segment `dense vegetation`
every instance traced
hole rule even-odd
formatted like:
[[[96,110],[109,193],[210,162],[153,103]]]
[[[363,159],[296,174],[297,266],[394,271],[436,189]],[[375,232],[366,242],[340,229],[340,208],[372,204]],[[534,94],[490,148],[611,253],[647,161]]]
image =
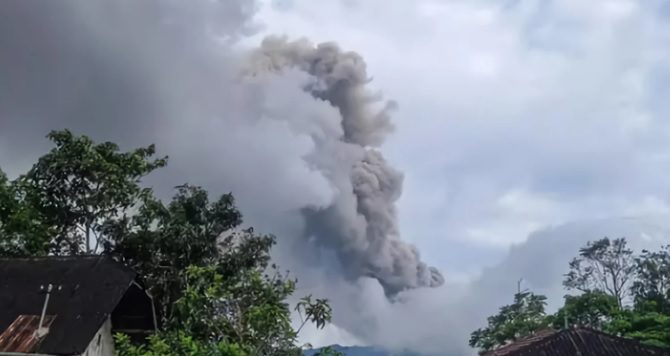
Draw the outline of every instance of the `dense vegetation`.
[[[641,254],[635,255],[624,238],[616,239],[605,238],[590,242],[579,250],[579,255],[569,262],[569,270],[564,279],[563,285],[569,291],[578,292],[564,297],[564,305],[555,314],[549,315],[545,312],[546,296],[519,290],[512,304],[501,307],[499,313],[488,318],[488,326],[472,332],[469,345],[485,351],[496,348],[544,329],[553,328],[558,329],[575,326],[589,327],[616,335],[635,339],[650,345],[670,348],[670,246],[665,246],[656,251],[643,250]]]
[[[172,201],[165,203],[156,198],[151,190],[140,185],[145,176],[167,164],[167,157],[156,158],[154,145],[122,153],[114,143],[96,143],[84,136],[76,136],[67,130],[49,134],[55,146],[26,173],[11,181],[0,170],[0,256],[25,256],[106,254],[138,271],[154,298],[160,322],[160,332],[150,338],[146,345],[133,345],[125,335],[116,335],[118,355],[127,356],[203,355],[208,356],[277,355],[299,355],[303,352],[297,345],[297,331],[292,327],[287,299],[295,291],[296,281],[281,274],[271,262],[270,253],[276,239],[272,236],[256,234],[251,228],[241,229],[242,217],[230,193],[211,200],[207,191],[187,184],[178,187]],[[322,329],[331,319],[331,310],[326,300],[308,297],[295,306],[305,323],[313,322]]]
[[[322,329],[331,319],[332,312],[326,300],[307,296],[291,309],[286,300],[295,292],[296,281],[279,272],[270,255],[275,237],[255,233],[252,228],[242,228],[242,216],[231,193],[212,200],[206,190],[186,184],[177,187],[174,197],[167,203],[157,199],[151,189],[142,186],[142,178],[167,164],[167,157],[157,157],[154,145],[122,153],[114,143],[96,143],[84,136],[76,136],[67,130],[49,134],[55,147],[39,159],[28,172],[11,181],[0,169],[0,256],[27,256],[105,254],[137,270],[155,299],[161,329],[143,345],[133,345],[125,335],[116,335],[119,356],[203,355],[208,356],[276,355],[299,355],[303,352],[297,345],[298,331],[309,322]],[[626,239],[603,239],[587,243],[569,263],[563,286],[574,294],[565,295],[564,305],[554,314],[545,313],[547,297],[519,289],[512,304],[501,307],[499,313],[488,318],[488,325],[471,333],[470,345],[487,351],[544,329],[578,325],[594,328],[662,347],[670,347],[670,246],[637,254],[627,247]],[[302,315],[303,323],[296,331],[291,324],[292,310]],[[333,349],[325,348],[320,355],[338,354]]]

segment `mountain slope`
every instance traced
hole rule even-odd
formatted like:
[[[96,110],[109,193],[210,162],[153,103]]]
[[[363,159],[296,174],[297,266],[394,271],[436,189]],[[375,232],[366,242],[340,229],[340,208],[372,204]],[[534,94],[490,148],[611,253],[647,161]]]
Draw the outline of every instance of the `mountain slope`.
[[[348,346],[333,345],[331,347],[347,356],[422,356],[421,354],[410,352],[393,352],[382,349],[384,348],[374,347]],[[313,356],[318,353],[319,349],[305,351],[304,356]]]

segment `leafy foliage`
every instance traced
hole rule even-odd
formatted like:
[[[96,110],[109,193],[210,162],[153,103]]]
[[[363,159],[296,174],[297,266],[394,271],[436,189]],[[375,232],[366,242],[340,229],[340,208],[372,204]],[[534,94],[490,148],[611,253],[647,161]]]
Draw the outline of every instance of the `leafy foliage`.
[[[307,322],[311,322],[315,324],[318,329],[324,328],[326,324],[330,322],[332,317],[332,310],[326,299],[316,299],[313,303],[311,294],[310,296],[303,297],[296,305],[295,309],[299,314],[302,320],[302,322],[298,330],[298,332],[305,326]]]
[[[241,347],[235,344],[229,344],[224,342],[214,343],[199,341],[181,332],[175,333],[166,333],[149,336],[147,345],[134,345],[126,335],[122,334],[115,335],[116,350],[117,356],[164,356],[169,355],[192,356],[247,356],[248,354],[243,351]]]
[[[657,251],[644,250],[636,257],[628,247],[625,239],[610,240],[605,238],[591,242],[579,250],[579,255],[569,263],[569,273],[565,274],[564,286],[569,290],[577,290],[583,292],[578,295],[566,295],[564,305],[554,314],[547,317],[544,322],[556,329],[565,327],[566,321],[569,327],[578,326],[599,329],[611,334],[639,340],[643,343],[659,347],[670,348],[670,246],[666,246]],[[515,304],[502,307],[500,313],[488,318],[488,328],[478,329],[471,334],[470,345],[485,351],[517,339],[519,335],[528,334],[530,329],[526,323],[526,319],[513,311],[523,309],[515,296]],[[544,309],[534,308],[535,325],[544,325],[540,318],[544,313]]]
[[[23,194],[27,202],[38,212],[40,220],[49,227],[53,237],[49,249],[53,254],[73,254],[97,252],[100,244],[104,242],[103,226],[110,221],[123,216],[140,201],[150,195],[150,190],[139,185],[141,179],[154,170],[166,164],[166,158],[150,159],[155,153],[154,145],[127,152],[119,152],[118,145],[108,142],[96,145],[89,137],[74,135],[68,130],[49,133],[48,137],[54,142],[56,147],[40,158],[30,171],[17,181],[17,186]]]
[[[108,241],[105,246],[105,251],[137,270],[147,282],[156,304],[157,311],[163,323],[171,318],[171,308],[182,295],[186,270],[190,266],[202,266],[219,263],[222,269],[229,266],[223,275],[230,279],[240,272],[252,268],[265,268],[269,260],[269,251],[273,243],[272,237],[254,236],[251,229],[220,239],[221,235],[239,226],[242,222],[240,212],[236,209],[232,195],[224,195],[211,204],[207,192],[197,187],[184,185],[177,188],[177,194],[167,206],[156,200],[147,200],[136,215],[107,224],[104,228]]]
[[[37,211],[23,201],[23,196],[18,190],[15,183],[9,181],[4,173],[0,170],[0,256],[19,256],[42,255],[48,253],[48,246],[51,236],[51,230],[38,219]]]
[[[670,314],[670,245],[662,247],[659,251],[651,251],[643,250],[641,255],[636,258],[636,270],[638,277],[632,285],[632,291],[636,305],[640,308],[648,310],[652,306],[654,311]]]
[[[229,280],[219,273],[217,266],[189,267],[187,274],[187,285],[184,296],[177,301],[173,321],[178,324],[170,325],[170,328],[179,329],[200,340],[209,340],[216,343],[223,341],[243,345],[250,355],[280,355],[299,354],[299,349],[295,347],[297,334],[291,326],[289,306],[284,301],[295,290],[295,282],[277,275],[271,279],[264,278],[259,271],[251,270],[245,271],[242,276]]]
[[[552,326],[557,329],[563,328],[566,321],[569,326],[580,326],[600,329],[620,314],[620,311],[617,299],[613,296],[597,290],[595,291],[589,291],[577,296],[573,295],[566,295],[564,305],[552,317]]]
[[[344,354],[336,350],[333,347],[329,346],[323,348],[317,352],[314,356],[344,356]]]
[[[641,312],[628,309],[622,311],[621,314],[610,323],[605,325],[604,330],[613,334],[620,335],[638,340],[643,343],[659,347],[670,348],[670,315],[654,312]]]
[[[570,270],[565,276],[564,285],[569,291],[574,289],[584,292],[596,290],[605,292],[615,297],[620,307],[629,292],[629,288],[636,269],[633,253],[631,249],[627,248],[627,243],[624,238],[614,239],[604,238],[589,243],[579,251],[579,256],[573,259],[569,264]]]
[[[116,335],[118,354],[125,356],[144,356],[195,355],[215,356],[300,355],[302,351],[296,345],[298,332],[291,325],[291,309],[286,301],[295,291],[296,281],[280,274],[271,262],[271,250],[275,242],[274,236],[255,234],[252,228],[241,229],[242,216],[236,207],[232,193],[211,201],[206,190],[186,184],[178,187],[174,198],[167,205],[154,197],[151,190],[141,186],[142,177],[167,164],[167,158],[156,158],[154,145],[122,153],[114,143],[97,144],[87,137],[74,135],[68,130],[49,133],[56,147],[41,158],[28,173],[11,182],[0,171],[0,256],[73,255],[84,253],[104,253],[134,268],[139,274],[154,297],[161,325],[160,332],[150,337],[145,345],[133,345],[125,335]],[[325,299],[311,300],[311,296],[301,300],[296,308],[305,322],[313,322],[321,329],[331,320],[332,312]]]
[[[546,301],[546,297],[542,295],[537,295],[530,292],[520,292],[515,294],[513,304],[507,305],[501,307],[499,313],[488,318],[488,327],[474,331],[471,335],[469,342],[471,347],[476,347],[482,350],[490,350],[496,347],[501,346],[532,334],[548,327],[549,320],[546,317],[545,311]]]

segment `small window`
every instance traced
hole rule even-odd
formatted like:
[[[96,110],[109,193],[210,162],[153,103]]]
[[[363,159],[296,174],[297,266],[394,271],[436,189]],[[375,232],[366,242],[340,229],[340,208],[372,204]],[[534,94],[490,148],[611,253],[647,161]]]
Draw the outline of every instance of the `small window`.
[[[100,347],[101,343],[101,336],[103,335],[99,334],[97,340],[97,346]]]

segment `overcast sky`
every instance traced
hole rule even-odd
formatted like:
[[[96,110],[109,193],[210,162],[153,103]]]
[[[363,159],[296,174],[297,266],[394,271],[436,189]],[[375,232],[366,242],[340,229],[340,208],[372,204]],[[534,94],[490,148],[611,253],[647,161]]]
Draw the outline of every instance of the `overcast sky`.
[[[415,297],[426,311],[397,312],[385,322],[393,325],[414,319],[432,326],[418,332],[413,326],[386,332],[394,335],[380,340],[441,345],[434,340],[445,335],[453,343],[464,342],[468,331],[484,324],[484,318],[502,304],[510,302],[518,278],[525,278],[525,286],[550,296],[552,309],[562,301],[561,279],[569,260],[584,242],[604,236],[628,236],[635,246],[655,247],[667,241],[670,152],[669,102],[670,74],[670,9],[664,1],[606,0],[524,0],[494,1],[478,0],[352,1],[266,0],[258,16],[265,25],[263,33],[279,33],[293,37],[306,36],[318,41],[337,40],[343,47],[363,54],[376,87],[400,105],[393,118],[398,128],[384,147],[391,161],[405,172],[405,190],[399,204],[401,236],[418,245],[426,261],[443,269],[448,285],[445,290]],[[474,280],[454,306],[444,301],[454,294],[453,282]],[[454,354],[467,352],[453,345]],[[435,318],[436,309],[445,314]]]
[[[524,287],[549,296],[551,309],[562,302],[561,277],[581,244],[605,236],[628,236],[635,248],[660,246],[670,235],[670,124],[670,7],[663,0],[261,0],[254,14],[250,1],[147,1],[145,7],[132,0],[48,3],[0,0],[0,167],[15,177],[49,146],[43,138],[48,129],[71,128],[77,132],[134,146],[156,141],[161,152],[172,156],[167,170],[149,181],[159,189],[187,182],[203,185],[214,193],[233,191],[248,223],[292,242],[300,232],[302,207],[328,207],[341,192],[325,169],[316,170],[308,159],[339,163],[313,137],[341,131],[338,111],[302,91],[305,77],[290,74],[247,85],[236,80],[248,49],[256,49],[266,35],[285,35],[292,39],[305,37],[315,42],[336,41],[342,49],[358,52],[366,62],[371,87],[399,105],[391,117],[396,128],[381,148],[389,163],[404,173],[404,191],[398,203],[400,237],[418,246],[423,262],[441,269],[447,284],[437,289],[421,288],[402,293],[399,301],[389,303],[377,281],[343,279],[325,257],[310,261],[306,252],[286,243],[278,254],[300,278],[298,295],[311,292],[330,299],[335,311],[334,325],[323,332],[308,330],[300,337],[315,344],[355,343],[444,352],[457,356],[473,353],[467,346],[468,333],[484,324],[486,316],[512,299],[518,278],[524,278]],[[204,36],[213,24],[221,37]]]
[[[668,213],[669,184],[666,173],[670,162],[668,119],[669,19],[661,1],[597,0],[525,1],[437,0],[395,1],[379,0],[353,1],[266,0],[258,17],[265,25],[265,33],[279,33],[295,37],[306,36],[317,41],[336,40],[345,48],[360,52],[366,60],[375,87],[400,104],[394,119],[398,128],[384,148],[392,161],[406,173],[405,192],[399,205],[403,237],[421,246],[427,260],[457,275],[475,273],[485,265],[498,261],[511,244],[523,242],[535,229],[579,219]]]

